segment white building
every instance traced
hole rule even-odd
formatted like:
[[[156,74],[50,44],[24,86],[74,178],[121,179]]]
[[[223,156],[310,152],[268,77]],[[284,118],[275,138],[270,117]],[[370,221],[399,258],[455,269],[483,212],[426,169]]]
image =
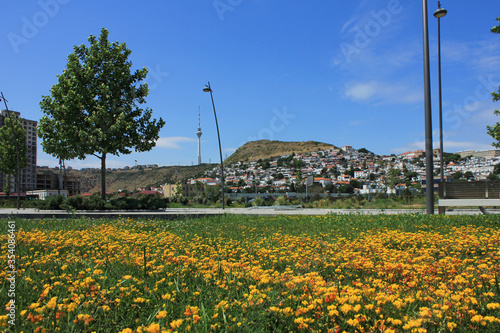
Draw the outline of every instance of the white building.
[[[66,198],[68,197],[68,191],[66,190],[60,190],[60,192],[57,191],[59,190],[34,190],[32,191],[27,191],[27,194],[30,195],[38,195],[38,198],[41,200],[45,200],[45,198],[55,196],[59,194]]]

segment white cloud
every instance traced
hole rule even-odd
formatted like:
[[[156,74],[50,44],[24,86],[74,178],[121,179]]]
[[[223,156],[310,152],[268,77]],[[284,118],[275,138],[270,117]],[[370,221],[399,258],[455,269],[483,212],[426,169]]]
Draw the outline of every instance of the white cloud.
[[[163,138],[159,138],[156,144],[156,147],[160,148],[173,149],[181,149],[183,148],[180,144],[184,142],[196,142],[197,140],[193,138],[187,137],[161,137]]]
[[[345,91],[345,95],[350,98],[354,100],[367,100],[374,96],[377,91],[377,87],[376,89],[377,83],[375,82],[371,82],[373,83],[361,83],[348,86]]]
[[[500,45],[486,41],[463,42],[445,41],[443,44],[441,53],[443,65],[447,65],[455,63],[469,66],[477,69],[483,72],[485,71],[489,73],[500,66]]]
[[[373,82],[361,83],[353,83],[347,84],[344,91],[344,95],[348,98],[355,101],[372,101],[383,104],[394,104],[401,103],[408,104],[420,102],[423,97],[421,91],[411,87],[406,84],[390,83],[371,81]]]

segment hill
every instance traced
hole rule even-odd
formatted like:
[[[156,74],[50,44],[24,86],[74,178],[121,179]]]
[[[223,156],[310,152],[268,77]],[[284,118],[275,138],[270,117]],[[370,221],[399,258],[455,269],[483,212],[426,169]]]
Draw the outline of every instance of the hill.
[[[132,191],[135,187],[144,186],[157,186],[196,176],[214,168],[217,164],[203,164],[192,166],[173,166],[143,169],[126,169],[108,170],[106,174],[106,190],[110,192],[116,192],[120,190],[125,190]],[[100,192],[100,169],[87,169],[85,170],[68,170],[67,175],[79,177],[81,182],[81,193],[93,193]]]
[[[190,178],[201,175],[206,171],[211,171],[219,164],[203,164],[192,166],[173,166],[143,169],[126,169],[108,170],[106,176],[107,183],[106,188],[108,192],[116,192],[120,190],[125,190],[132,191],[135,187],[144,186],[149,187],[162,185],[166,183],[172,183],[186,178]],[[288,142],[264,140],[247,142],[235,151],[229,158],[224,161],[224,164],[228,166],[233,163],[241,161],[254,161],[294,153],[304,153],[335,148],[338,148],[333,145],[316,141],[296,142]],[[85,169],[83,170],[68,170],[67,175],[80,178],[80,183],[81,193],[93,193],[100,192],[100,169]]]
[[[333,145],[316,141],[294,142],[289,142],[265,140],[260,140],[258,141],[254,141],[248,142],[236,150],[224,163],[228,165],[241,161],[247,162],[284,155],[295,153],[305,153],[314,151],[332,149],[337,147]]]

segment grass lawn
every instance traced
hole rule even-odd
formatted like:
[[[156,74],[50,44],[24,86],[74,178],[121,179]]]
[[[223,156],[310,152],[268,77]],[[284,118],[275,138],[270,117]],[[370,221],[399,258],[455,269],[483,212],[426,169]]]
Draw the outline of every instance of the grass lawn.
[[[0,220],[0,260],[4,266],[0,274],[2,285],[0,292],[0,331],[5,332],[356,332],[500,332],[500,288],[498,279],[500,251],[500,218],[492,215],[464,216],[388,215],[366,216],[352,215],[251,217],[226,215],[202,219],[185,219],[173,221],[97,220],[82,219],[62,220]]]

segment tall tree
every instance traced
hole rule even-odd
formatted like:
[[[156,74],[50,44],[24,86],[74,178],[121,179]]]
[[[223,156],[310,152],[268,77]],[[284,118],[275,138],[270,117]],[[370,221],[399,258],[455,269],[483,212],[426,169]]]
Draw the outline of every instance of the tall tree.
[[[495,125],[491,126],[487,126],[487,133],[495,139],[495,142],[492,143],[493,147],[500,148],[500,124],[498,121]],[[500,85],[499,88],[498,92],[493,92],[491,93],[493,101],[499,101],[500,99]],[[500,34],[500,24],[499,25],[492,28],[490,32]],[[495,109],[494,114],[496,115],[500,115],[500,111]],[[497,17],[497,21],[500,23],[500,17]]]
[[[28,165],[26,141],[26,131],[22,126],[20,120],[7,116],[4,121],[4,125],[0,127],[0,172],[5,174],[7,185],[4,190],[10,187],[10,175],[16,175],[16,190],[19,195],[20,191],[20,185],[18,179],[19,172]],[[18,166],[16,150],[16,139],[17,141],[17,146],[19,150],[19,168]]]
[[[109,43],[108,38],[109,32],[103,27],[99,39],[91,35],[88,40],[91,46],[74,46],[74,52],[68,56],[67,68],[58,77],[58,83],[51,87],[51,96],[43,96],[40,105],[44,115],[39,123],[38,132],[44,151],[60,159],[85,159],[89,154],[101,159],[101,197],[105,198],[106,189],[105,178],[107,155],[131,154],[133,148],[137,152],[150,151],[156,144],[160,130],[165,124],[162,118],[152,120],[152,108],[141,109],[141,104],[146,103],[145,97],[149,94],[147,83],[140,83],[146,78],[148,70],[144,68],[131,73],[132,63],[127,59],[131,53],[124,43]]]

